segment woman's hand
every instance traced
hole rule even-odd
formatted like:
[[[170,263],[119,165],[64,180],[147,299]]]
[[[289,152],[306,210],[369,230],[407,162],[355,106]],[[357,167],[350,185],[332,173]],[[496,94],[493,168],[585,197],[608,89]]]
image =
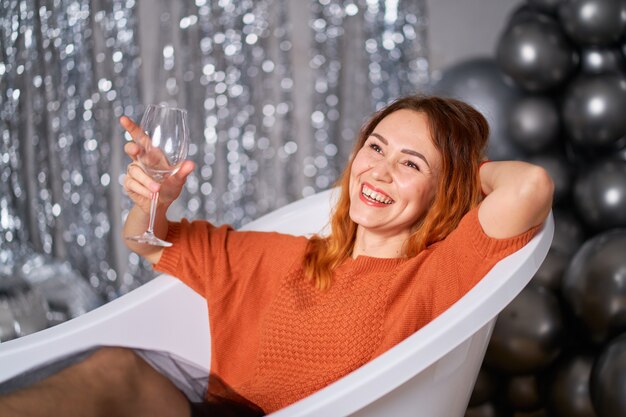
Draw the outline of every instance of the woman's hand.
[[[124,183],[124,189],[134,203],[126,219],[122,233],[123,237],[135,236],[144,232],[149,225],[151,199],[154,192],[159,192],[159,199],[156,210],[154,225],[154,233],[159,239],[166,240],[169,226],[166,216],[167,209],[180,194],[187,177],[195,167],[194,162],[184,160],[178,172],[171,176],[161,183],[153,180],[141,167],[137,162],[137,158],[141,151],[140,145],[146,136],[139,126],[127,117],[122,117],[119,122],[134,140],[126,144],[124,150],[132,160],[127,169],[127,174]],[[155,246],[124,239],[125,244],[133,251],[153,264],[158,262],[163,252],[163,247]]]
[[[191,161],[187,160],[183,162],[179,170],[174,174],[161,183],[154,180],[145,172],[137,162],[137,158],[141,151],[141,144],[145,139],[145,134],[138,125],[129,118],[124,116],[120,118],[120,123],[133,139],[133,142],[126,143],[124,149],[127,155],[131,158],[132,162],[128,165],[126,178],[124,182],[124,189],[136,206],[141,209],[144,213],[149,214],[152,195],[155,192],[159,192],[159,197],[158,206],[166,210],[171,204],[180,194],[187,177],[195,169],[195,164]]]
[[[509,238],[520,234],[535,226],[544,222],[551,209],[554,189],[554,184],[548,173],[543,168],[528,163],[517,161],[503,161],[499,162],[488,162],[481,165],[479,173],[482,191],[486,196],[481,204],[478,214],[481,225],[486,234],[495,238]]]

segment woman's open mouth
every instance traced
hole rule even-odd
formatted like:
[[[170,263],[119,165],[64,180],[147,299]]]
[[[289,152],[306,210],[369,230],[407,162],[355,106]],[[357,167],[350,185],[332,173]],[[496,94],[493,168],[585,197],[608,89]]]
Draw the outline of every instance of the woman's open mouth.
[[[374,188],[368,184],[364,183],[361,188],[360,196],[361,200],[370,205],[381,206],[385,206],[393,204],[394,200],[387,195],[381,191]]]

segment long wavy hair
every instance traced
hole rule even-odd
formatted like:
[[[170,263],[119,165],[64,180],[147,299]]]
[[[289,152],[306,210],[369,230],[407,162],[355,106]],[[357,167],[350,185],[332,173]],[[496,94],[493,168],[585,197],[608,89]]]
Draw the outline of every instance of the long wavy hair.
[[[463,216],[481,200],[480,182],[478,172],[489,134],[489,126],[482,114],[468,104],[455,99],[430,96],[415,95],[398,99],[374,114],[362,127],[350,159],[337,184],[340,188],[340,195],[330,219],[331,232],[327,237],[313,236],[309,241],[304,261],[304,273],[318,289],[325,290],[332,285],[332,271],[344,262],[352,254],[358,225],[352,221],[349,215],[350,206],[349,185],[352,164],[357,153],[380,122],[391,113],[403,109],[411,110],[426,114],[434,146],[438,151],[442,160],[437,187],[432,204],[423,216],[416,220],[414,231],[405,244],[405,257],[413,257],[430,245],[442,240],[457,227]]]

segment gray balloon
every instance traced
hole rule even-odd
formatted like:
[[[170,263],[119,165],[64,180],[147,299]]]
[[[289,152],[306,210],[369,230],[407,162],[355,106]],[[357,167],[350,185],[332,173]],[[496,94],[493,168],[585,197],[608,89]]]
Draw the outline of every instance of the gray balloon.
[[[562,85],[570,76],[578,64],[578,55],[556,21],[546,16],[537,14],[536,18],[520,19],[512,21],[499,40],[496,51],[496,59],[502,71],[521,87],[532,92],[546,91]]]
[[[570,212],[563,209],[556,208],[553,211],[555,226],[554,236],[552,241],[551,248],[568,256],[568,258],[572,256],[577,252],[584,241],[584,232],[579,220]]]
[[[592,402],[590,392],[590,378],[594,361],[594,357],[590,355],[576,355],[560,361],[553,371],[552,379],[550,379],[547,400],[551,415],[555,417],[597,417]]]
[[[491,130],[488,147],[488,157],[493,160],[522,159],[524,155],[523,151],[511,141],[508,135],[508,113],[515,102],[522,96],[522,92],[519,88],[507,84],[494,60],[490,58],[474,58],[452,66],[443,71],[441,79],[432,86],[432,93],[457,98],[470,104],[483,114],[489,123]]]
[[[514,10],[510,15],[507,22],[506,21],[506,26],[510,26],[517,23],[529,20],[533,20],[540,19],[547,17],[543,10],[528,4],[524,4]]]
[[[619,41],[622,36],[626,31],[626,1],[622,0],[568,0],[561,3],[558,9],[558,14],[563,27],[566,33],[579,45],[608,45]]]
[[[468,407],[463,417],[503,417],[507,414],[501,410],[494,402],[490,401],[477,406]]]
[[[585,49],[581,53],[581,71],[588,74],[618,73],[618,74],[626,72],[626,61],[621,50],[614,48],[610,48],[590,47]]]
[[[594,165],[589,169],[583,172],[581,176],[576,179],[574,187],[574,199],[580,218],[591,228],[596,231],[601,231],[618,227],[626,227],[626,161],[618,160],[606,160]],[[626,251],[623,258],[626,259]]]
[[[573,258],[564,275],[562,286],[562,292],[574,315],[585,329],[590,341],[599,344],[606,342],[609,338],[626,330],[626,272],[626,229],[615,229],[596,236],[586,241]]]
[[[532,7],[547,13],[556,13],[559,5],[563,0],[527,0],[528,5]]]
[[[622,417],[626,415],[626,332],[613,340],[605,348],[598,357],[592,370],[591,379],[591,396],[594,407],[600,417]]]
[[[626,79],[623,75],[613,74],[605,74],[601,75],[584,75],[579,77],[568,86],[563,99],[562,115],[564,124],[570,138],[574,144],[590,147],[603,147],[614,146],[626,133],[626,117],[624,117],[624,109],[626,109]]]
[[[517,411],[535,411],[542,407],[538,376],[537,374],[531,374],[529,375],[522,375],[511,377],[508,382],[505,390],[507,402]]]
[[[535,155],[527,160],[531,163],[543,167],[549,174],[553,181],[555,186],[554,193],[554,203],[557,204],[562,202],[569,196],[572,182],[572,173],[571,175],[569,164],[563,155],[554,153]]]
[[[557,141],[559,135],[560,119],[559,110],[550,98],[538,96],[528,96],[519,100],[513,105],[509,114],[509,130],[510,138],[519,146],[523,149],[529,152],[534,153],[544,150]]]
[[[560,291],[561,284],[563,275],[569,263],[569,257],[559,251],[551,249],[538,270],[532,279],[532,283],[536,285],[542,286],[548,289],[556,292]]]
[[[615,155],[616,158],[626,161],[626,147],[624,147],[616,152]]]
[[[559,303],[555,295],[544,287],[529,285],[499,314],[488,347],[485,358],[486,364],[501,372],[512,374],[524,374],[533,373],[545,368],[555,360],[561,351],[562,339],[564,332],[564,322]]]
[[[491,371],[482,366],[479,372],[470,398],[468,406],[471,407],[477,406],[486,402],[494,398],[496,395],[500,381],[498,377]]]

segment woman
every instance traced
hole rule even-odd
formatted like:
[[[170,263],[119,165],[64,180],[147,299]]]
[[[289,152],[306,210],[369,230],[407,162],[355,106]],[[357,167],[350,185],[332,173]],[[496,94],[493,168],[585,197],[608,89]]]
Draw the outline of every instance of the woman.
[[[157,409],[163,414],[220,415],[217,406],[256,416],[271,412],[309,395],[378,356],[432,320],[470,290],[499,260],[526,244],[551,210],[553,183],[543,169],[523,162],[481,162],[488,135],[488,123],[475,109],[459,101],[434,97],[411,96],[398,100],[375,114],[361,131],[352,156],[340,180],[340,197],[331,217],[331,235],[309,239],[272,233],[234,231],[226,226],[216,227],[206,222],[168,222],[165,211],[178,196],[194,164],[187,160],[176,174],[160,185],[149,178],[134,161],[130,164],[124,185],[134,204],[125,223],[124,236],[140,235],[148,224],[151,193],[160,191],[154,234],[174,244],[168,248],[149,246],[126,240],[127,245],[154,265],[155,269],[177,276],[207,299],[211,328],[212,362],[206,403],[190,404],[167,380],[123,349],[101,351],[83,363],[118,363],[116,369],[132,361],[133,381],[154,381],[156,387],[133,402],[134,410]],[[124,116],[120,124],[137,140],[142,133],[139,126]],[[135,161],[139,146],[131,141],[124,150]]]
[[[240,394],[270,413],[317,390],[376,357],[433,319],[468,291],[498,260],[523,246],[550,212],[553,184],[543,169],[520,162],[496,162],[484,164],[477,175],[488,135],[488,124],[476,110],[457,100],[417,96],[401,99],[374,115],[362,131],[350,162],[341,179],[341,195],[331,221],[331,237],[310,239],[267,233],[235,232],[227,227],[217,228],[205,222],[169,223],[164,213],[179,193],[186,176],[194,169],[191,162],[186,163],[171,182],[160,187],[135,164],[131,164],[125,186],[135,204],[125,225],[124,236],[138,235],[147,225],[151,192],[160,190],[162,198],[157,224],[160,237],[175,243],[167,250],[128,242],[128,246],[154,264],[156,269],[178,276],[208,300],[213,348],[212,371]],[[140,129],[126,118],[121,124],[136,138]],[[125,150],[134,160],[140,148],[129,142]]]

